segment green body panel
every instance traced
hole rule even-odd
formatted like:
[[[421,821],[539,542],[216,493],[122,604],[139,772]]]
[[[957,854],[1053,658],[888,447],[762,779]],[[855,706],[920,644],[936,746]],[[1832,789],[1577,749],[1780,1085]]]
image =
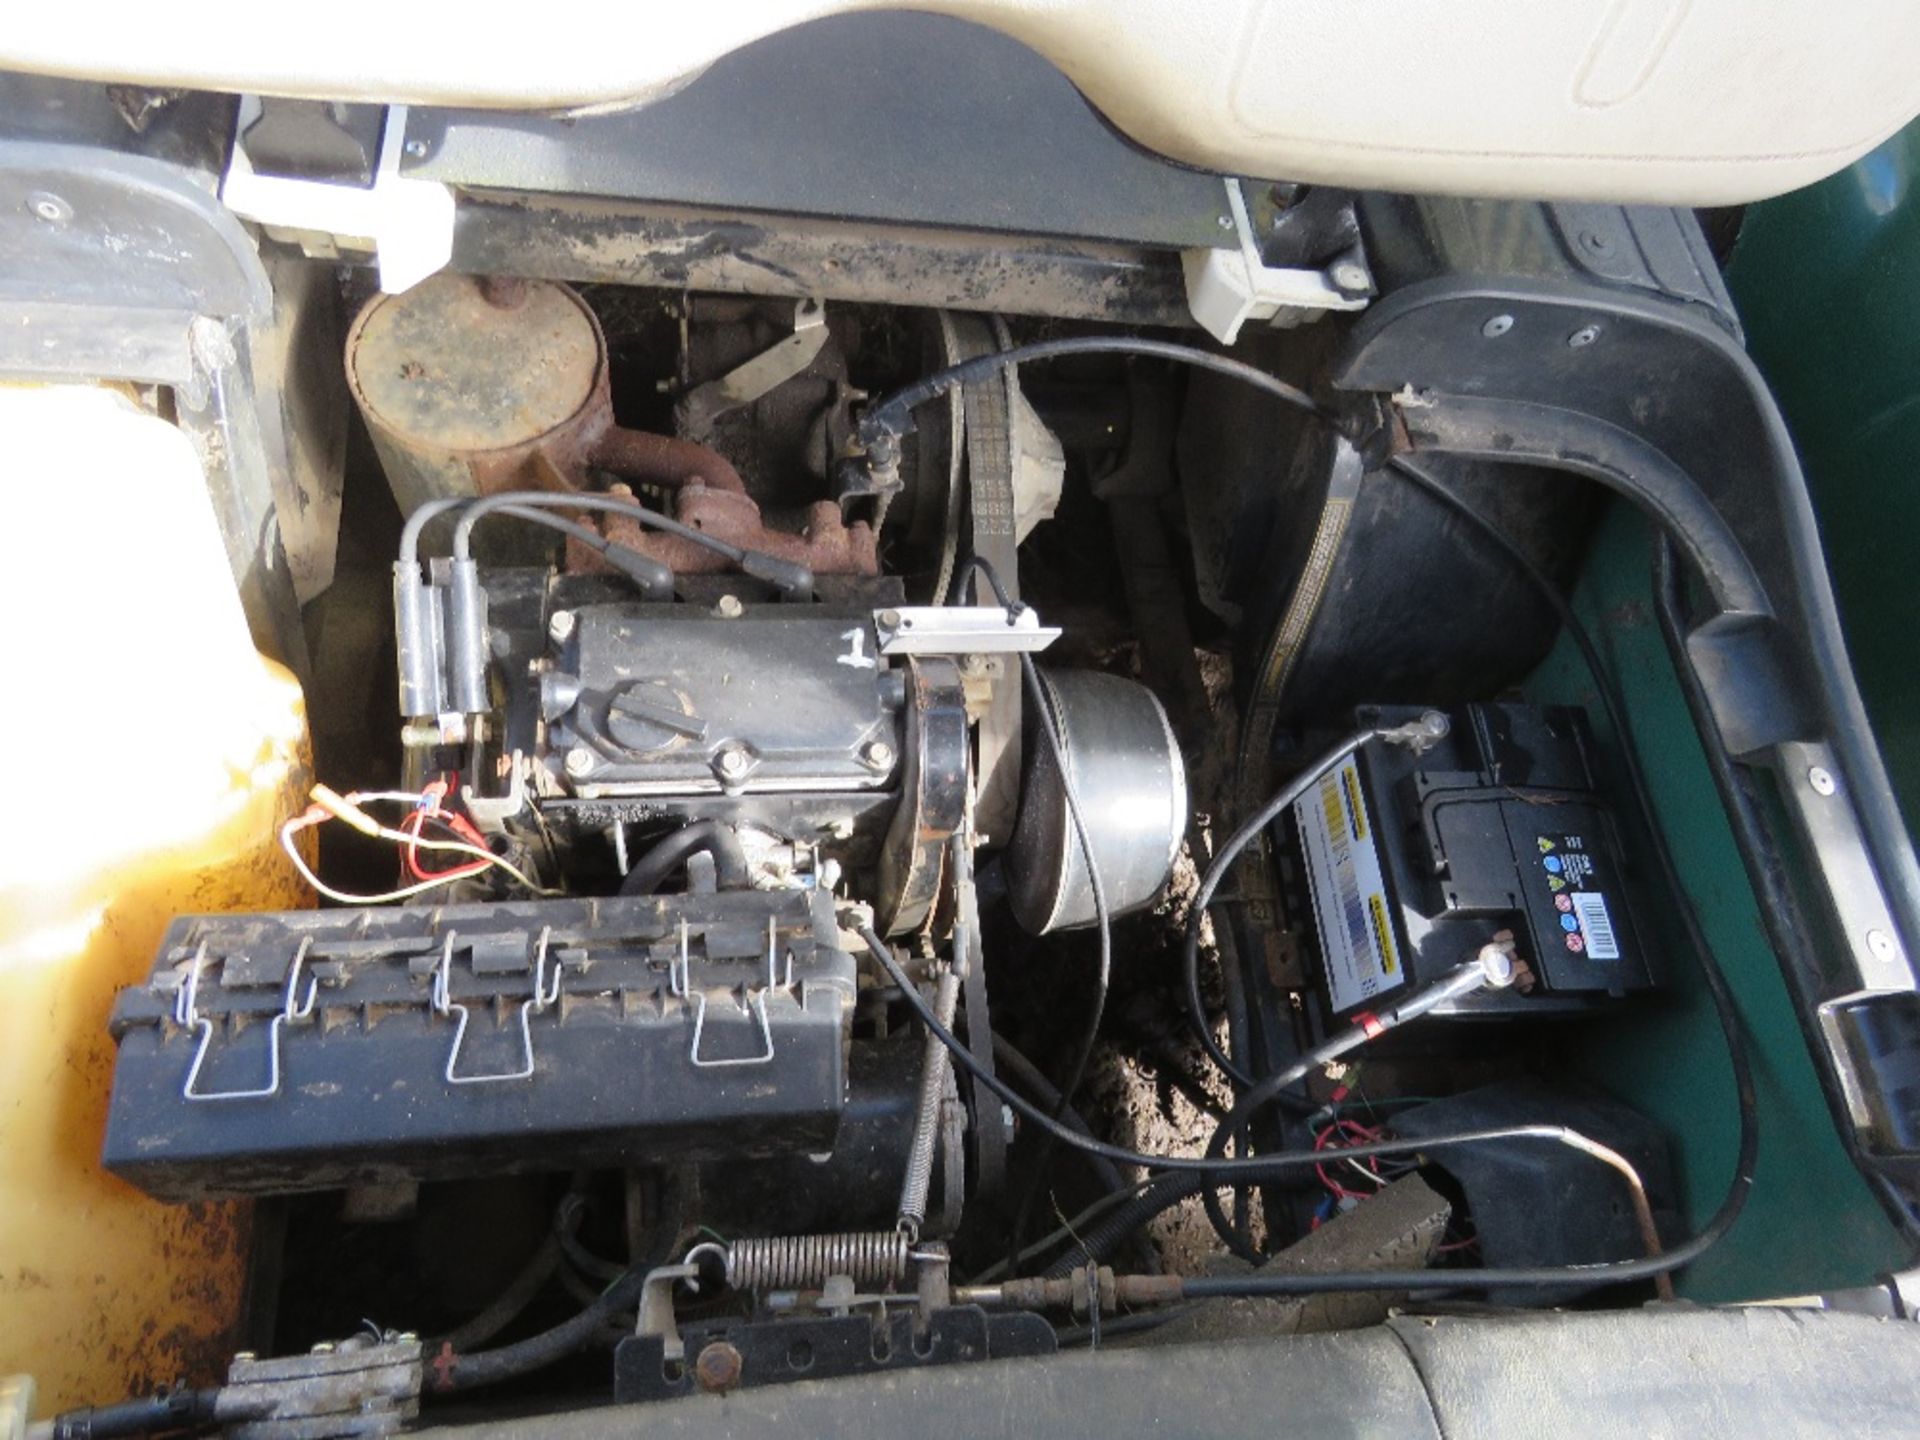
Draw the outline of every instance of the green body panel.
[[[1779,399],[1805,465],[1858,679],[1910,826],[1920,811],[1920,666],[1914,662],[1920,619],[1920,361],[1920,122],[1858,163],[1821,184],[1750,208],[1727,275],[1753,353]],[[1909,1262],[1910,1251],[1844,1150],[1677,684],[1651,601],[1648,529],[1636,515],[1617,505],[1597,538],[1575,601],[1616,671],[1664,830],[1754,1038],[1762,1124],[1758,1179],[1750,1206],[1730,1238],[1683,1277],[1681,1292],[1706,1301],[1860,1285]],[[1596,1027],[1581,1038],[1581,1068],[1670,1127],[1689,1214],[1697,1224],[1719,1203],[1735,1152],[1736,1130],[1730,1069],[1705,992],[1682,953],[1672,955],[1670,996],[1633,1018]],[[1528,684],[1533,696],[1584,703],[1604,741],[1606,725],[1577,652],[1564,639]]]
[[[1784,979],[1761,925],[1759,911],[1670,661],[1651,596],[1649,531],[1625,504],[1613,506],[1594,543],[1575,602],[1615,674],[1664,832],[1750,1031],[1762,1118],[1757,1185],[1732,1235],[1678,1279],[1680,1294],[1703,1302],[1777,1296],[1866,1284],[1906,1263],[1907,1248],[1842,1146]],[[1679,925],[1665,920],[1667,991],[1624,1013],[1567,1035],[1577,1068],[1669,1129],[1689,1220],[1700,1225],[1720,1203],[1736,1153],[1737,1117],[1730,1063],[1707,993],[1683,950]],[[1579,652],[1564,637],[1526,686],[1529,698],[1584,706],[1604,750],[1615,746]],[[1616,768],[1609,788],[1627,794]]]
[[[1827,182],[1750,208],[1727,273],[1754,355],[1774,390],[1798,445],[1817,513],[1855,671],[1910,829],[1920,817],[1920,666],[1915,663],[1920,618],[1920,437],[1920,127],[1920,121]]]

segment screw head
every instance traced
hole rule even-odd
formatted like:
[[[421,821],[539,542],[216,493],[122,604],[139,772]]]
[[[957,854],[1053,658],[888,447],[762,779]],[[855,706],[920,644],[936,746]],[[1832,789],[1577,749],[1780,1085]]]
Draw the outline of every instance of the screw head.
[[[575,778],[584,777],[595,768],[597,761],[594,752],[585,746],[574,746],[567,751],[564,761],[564,767],[567,774]]]
[[[428,144],[422,139],[411,139],[406,141],[403,148],[406,155],[412,158],[423,158],[428,152]]]
[[[577,620],[575,612],[563,609],[555,611],[550,617],[548,627],[549,638],[556,645],[564,644],[575,631]]]
[[[694,1377],[698,1387],[708,1393],[721,1393],[731,1389],[740,1382],[743,1366],[743,1358],[738,1350],[728,1342],[716,1341],[704,1347],[695,1360]]]
[[[1514,318],[1508,314],[1500,314],[1491,317],[1484,322],[1481,328],[1482,335],[1487,338],[1498,338],[1510,332],[1514,325]]]
[[[896,756],[892,746],[883,741],[870,741],[863,749],[862,756],[867,764],[876,769],[885,769],[891,767]]]
[[[749,758],[745,751],[737,746],[730,746],[719,753],[715,760],[716,767],[723,778],[736,779],[744,776],[749,766]]]
[[[715,607],[715,613],[722,618],[731,619],[740,618],[744,613],[744,605],[736,595],[726,594],[721,596]]]
[[[888,609],[881,612],[878,618],[882,627],[892,630],[900,628],[902,621],[902,617],[898,610]]]
[[[1349,291],[1363,291],[1369,287],[1370,277],[1366,269],[1357,263],[1349,261],[1337,263],[1332,269],[1330,277],[1337,288]]]
[[[1807,776],[1809,786],[1820,796],[1831,796],[1837,792],[1837,782],[1831,772],[1820,766],[1814,766],[1809,769]]]
[[[1217,227],[1223,231],[1231,231],[1234,227],[1234,222],[1230,214],[1221,214],[1217,216]]]
[[[1583,348],[1592,344],[1599,338],[1600,330],[1597,325],[1588,325],[1580,328],[1568,335],[1567,344],[1569,348]]]
[[[71,220],[73,216],[72,206],[57,194],[45,191],[36,191],[29,195],[27,203],[31,213],[44,222],[58,224]]]
[[[1869,931],[1867,938],[1868,949],[1875,959],[1884,962],[1891,962],[1897,956],[1897,948],[1891,936],[1879,928]]]

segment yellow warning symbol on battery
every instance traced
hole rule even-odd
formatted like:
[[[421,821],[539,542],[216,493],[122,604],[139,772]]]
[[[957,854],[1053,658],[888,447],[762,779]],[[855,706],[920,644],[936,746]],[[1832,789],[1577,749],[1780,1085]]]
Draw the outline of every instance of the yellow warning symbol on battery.
[[[1542,855],[1552,853],[1556,848],[1554,842],[1546,836],[1536,837],[1539,851]]]

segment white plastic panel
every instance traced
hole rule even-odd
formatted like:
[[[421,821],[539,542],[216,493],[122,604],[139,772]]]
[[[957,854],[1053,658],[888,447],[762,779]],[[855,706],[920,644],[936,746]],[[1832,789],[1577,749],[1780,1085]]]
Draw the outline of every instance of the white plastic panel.
[[[1819,179],[1865,152],[1920,111],[1920,7],[1911,0],[935,0],[920,7],[995,26],[1045,54],[1133,139],[1179,160],[1232,173],[1424,192],[1700,204],[1755,199]],[[785,27],[836,12],[885,7],[876,0],[737,0],[722,5],[590,0],[556,11],[395,3],[355,18],[275,12],[253,0],[206,0],[191,10],[131,4],[109,18],[92,6],[17,5],[0,33],[0,67],[109,80],[327,98],[544,109],[615,106],[663,95],[724,53]]]

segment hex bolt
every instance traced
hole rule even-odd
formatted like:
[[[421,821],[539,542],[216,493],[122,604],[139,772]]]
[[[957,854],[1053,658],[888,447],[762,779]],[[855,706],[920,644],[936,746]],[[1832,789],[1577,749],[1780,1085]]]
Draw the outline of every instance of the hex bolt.
[[[1868,949],[1875,959],[1884,963],[1891,962],[1897,957],[1897,948],[1891,936],[1881,929],[1874,929],[1868,932],[1867,939]]]
[[[563,645],[573,634],[576,627],[577,619],[575,612],[563,609],[554,611],[549,620],[548,634],[551,641],[556,645]]]
[[[714,1341],[701,1350],[694,1364],[694,1377],[698,1387],[706,1393],[724,1393],[739,1384],[743,1369],[743,1356],[733,1345],[724,1341]]]
[[[863,748],[862,755],[865,762],[870,766],[878,770],[890,768],[896,756],[892,746],[883,741],[876,740],[870,742]]]
[[[716,768],[723,779],[736,780],[744,776],[749,766],[749,758],[745,751],[737,746],[729,746],[721,751],[716,758]]]
[[[1482,335],[1486,338],[1498,338],[1510,332],[1514,325],[1514,318],[1509,314],[1498,314],[1486,320],[1481,328]]]
[[[574,746],[567,751],[564,762],[565,771],[570,777],[579,778],[586,776],[596,767],[596,756],[592,750],[584,746]]]
[[[1336,287],[1348,291],[1364,291],[1369,287],[1370,277],[1366,269],[1355,262],[1348,261],[1338,263],[1332,268],[1331,279]]]
[[[48,223],[63,223],[73,218],[73,207],[61,197],[51,192],[37,191],[28,196],[28,209],[39,219]]]
[[[889,609],[881,612],[878,618],[882,627],[891,630],[901,628],[902,616],[898,610]]]
[[[1831,772],[1819,765],[1809,768],[1807,779],[1810,786],[1820,796],[1831,796],[1836,793],[1837,783]]]
[[[1580,328],[1570,334],[1567,340],[1568,347],[1578,349],[1591,345],[1599,338],[1600,330],[1597,325],[1588,325]]]
[[[720,618],[731,619],[740,618],[744,613],[744,606],[739,597],[732,594],[723,594],[715,605],[715,612]]]

